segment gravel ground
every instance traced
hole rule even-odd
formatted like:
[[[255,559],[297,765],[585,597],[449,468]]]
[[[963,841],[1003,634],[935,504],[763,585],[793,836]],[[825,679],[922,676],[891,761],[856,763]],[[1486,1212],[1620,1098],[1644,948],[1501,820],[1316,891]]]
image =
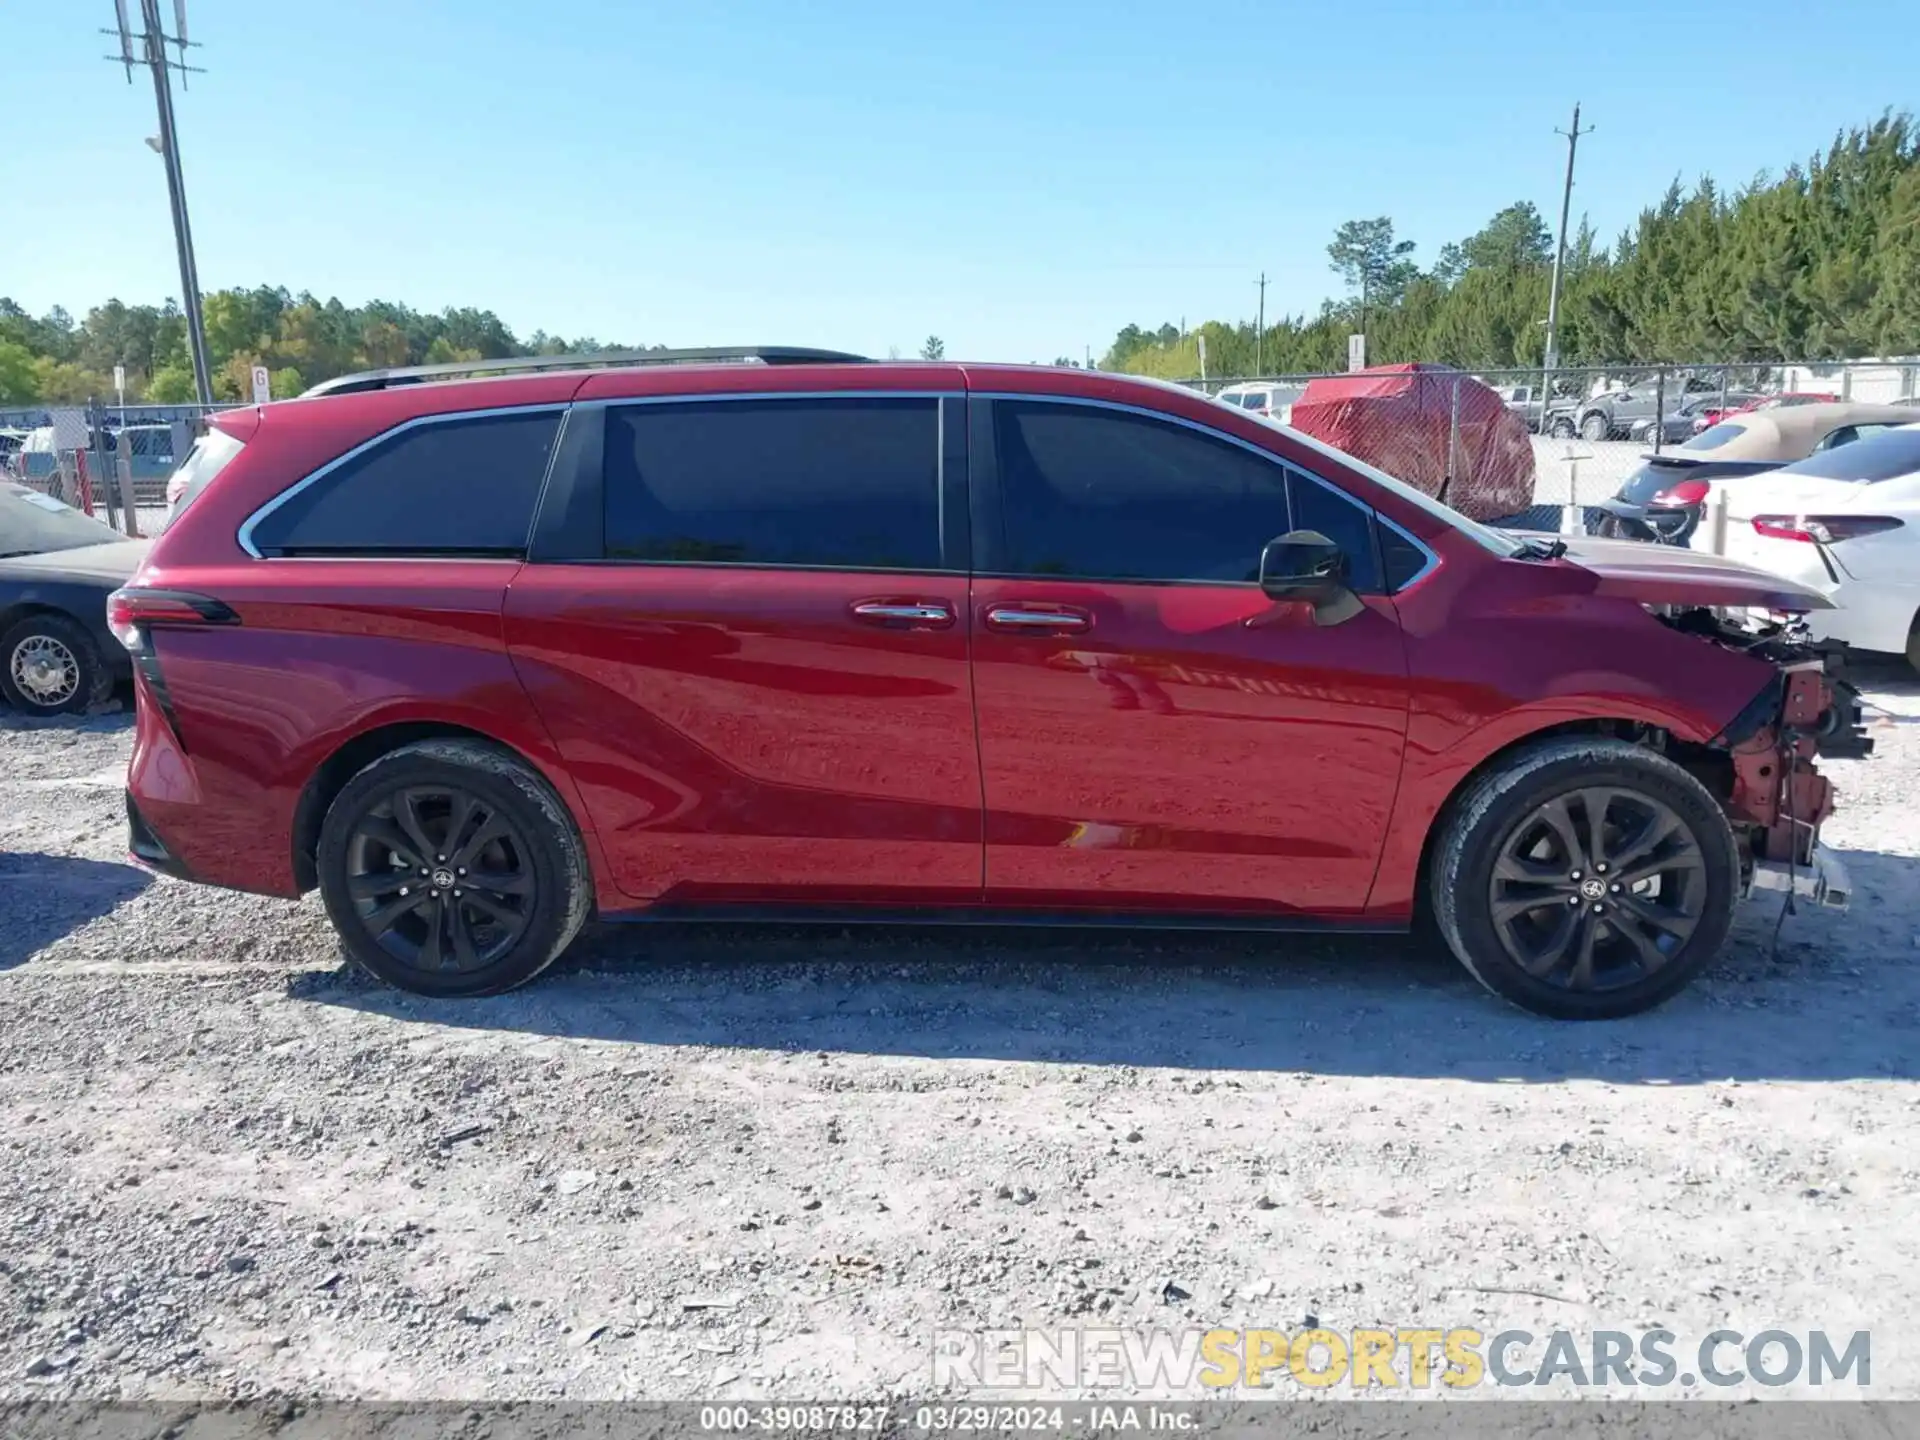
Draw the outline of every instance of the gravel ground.
[[[1920,1167],[1909,1147],[1920,1099],[1919,686],[1887,673],[1871,683],[1880,756],[1833,766],[1845,806],[1829,827],[1859,886],[1853,914],[1800,913],[1773,944],[1777,905],[1751,905],[1722,964],[1656,1015],[1582,1027],[1534,1020],[1484,995],[1451,960],[1412,943],[616,929],[590,931],[574,962],[513,997],[449,1005],[407,999],[346,971],[317,905],[241,897],[149,878],[121,863],[126,716],[0,729],[0,1398],[305,1394],[404,1398],[865,1396],[930,1390],[932,1330],[1020,1325],[1385,1326],[1767,1328],[1873,1329],[1873,1394],[1920,1396],[1920,1240],[1911,1225]]]

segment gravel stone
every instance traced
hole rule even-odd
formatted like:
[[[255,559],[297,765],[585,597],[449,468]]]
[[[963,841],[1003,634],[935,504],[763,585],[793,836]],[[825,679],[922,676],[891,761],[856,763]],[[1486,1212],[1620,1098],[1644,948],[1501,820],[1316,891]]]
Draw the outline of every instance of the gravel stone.
[[[930,1394],[934,1330],[1074,1325],[1477,1328],[1874,1329],[1873,1396],[1920,1399],[1920,1372],[1893,1341],[1920,1328],[1920,1173],[1910,1143],[1920,1104],[1920,807],[1920,683],[1893,666],[1862,670],[1880,753],[1866,762],[1825,762],[1842,806],[1827,828],[1857,887],[1851,915],[1802,909],[1781,926],[1778,899],[1745,905],[1723,959],[1659,1012],[1596,1026],[1538,1021],[1486,994],[1432,941],[1126,933],[590,927],[570,958],[526,990],[471,1003],[402,996],[348,970],[314,896],[294,903],[153,879],[123,864],[129,716],[0,723],[0,1398],[114,1399],[275,1394],[445,1399],[755,1398]],[[1813,1397],[1812,1388],[1731,1388],[1712,1399]]]

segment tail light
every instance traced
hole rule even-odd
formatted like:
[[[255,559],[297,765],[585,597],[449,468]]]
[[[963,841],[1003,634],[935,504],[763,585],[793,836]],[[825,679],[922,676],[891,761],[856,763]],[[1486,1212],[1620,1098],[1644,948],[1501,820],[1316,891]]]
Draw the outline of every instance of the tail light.
[[[1711,487],[1708,481],[1689,478],[1657,493],[1649,503],[1654,506],[1666,508],[1683,508],[1703,502]]]
[[[207,596],[171,590],[126,587],[113,592],[107,599],[107,620],[110,631],[131,652],[138,653],[146,649],[148,628],[191,628],[239,624],[239,616],[225,603]]]
[[[1884,516],[1839,515],[1792,516],[1779,515],[1755,516],[1751,522],[1756,534],[1763,537],[1819,544],[1831,544],[1901,528],[1905,522],[1897,518]]]

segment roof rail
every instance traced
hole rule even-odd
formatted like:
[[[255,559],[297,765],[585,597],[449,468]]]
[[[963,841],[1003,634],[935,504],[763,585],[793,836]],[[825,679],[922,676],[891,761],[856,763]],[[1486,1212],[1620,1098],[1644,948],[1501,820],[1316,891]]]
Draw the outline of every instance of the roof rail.
[[[629,367],[662,364],[715,362],[747,362],[773,365],[815,363],[866,363],[869,357],[832,350],[784,346],[751,346],[612,351],[583,354],[536,355],[373,370],[340,376],[316,385],[303,392],[302,398],[379,390],[395,386],[458,377]]]

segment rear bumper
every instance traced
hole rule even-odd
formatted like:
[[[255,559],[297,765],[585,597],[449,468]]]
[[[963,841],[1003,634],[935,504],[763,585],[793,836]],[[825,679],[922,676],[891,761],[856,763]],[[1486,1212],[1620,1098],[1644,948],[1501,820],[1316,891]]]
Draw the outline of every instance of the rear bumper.
[[[166,845],[141,812],[130,789],[125,796],[129,832],[127,851],[129,858],[143,868],[153,872],[187,880],[194,878],[185,865]]]
[[[1629,530],[1640,532],[1659,543],[1686,547],[1698,525],[1699,507],[1670,508],[1645,506],[1616,496],[1596,503],[1594,507],[1623,522]]]
[[[1748,895],[1751,899],[1764,893],[1788,893],[1818,906],[1844,911],[1850,907],[1852,891],[1850,879],[1843,863],[1826,847],[1815,843],[1809,864],[1791,867],[1784,861],[1758,859],[1754,864]]]

